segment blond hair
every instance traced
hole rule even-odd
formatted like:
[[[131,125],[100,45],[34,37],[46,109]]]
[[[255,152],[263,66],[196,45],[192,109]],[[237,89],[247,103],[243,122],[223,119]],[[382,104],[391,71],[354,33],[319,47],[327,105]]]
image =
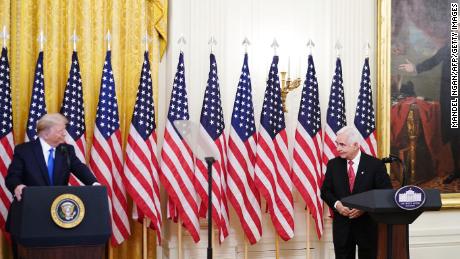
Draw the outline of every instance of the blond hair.
[[[38,135],[43,132],[58,124],[66,124],[68,123],[68,119],[66,117],[59,113],[48,113],[50,114],[46,114],[41,118],[37,121],[37,127],[36,125]]]

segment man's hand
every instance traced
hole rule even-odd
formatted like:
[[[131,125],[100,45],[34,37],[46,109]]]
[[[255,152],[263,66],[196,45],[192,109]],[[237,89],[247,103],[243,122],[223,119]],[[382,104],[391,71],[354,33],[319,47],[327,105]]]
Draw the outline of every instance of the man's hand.
[[[23,184],[21,184],[17,186],[16,187],[14,191],[14,195],[18,201],[21,201],[22,197],[22,193],[23,189],[27,186]]]
[[[337,211],[343,216],[348,217],[350,216],[351,209],[347,207],[343,206],[344,205],[340,202],[342,201],[337,201],[336,206]]]
[[[348,216],[349,216],[350,219],[354,219],[359,217],[364,214],[364,211],[356,209],[351,209],[351,210]]]
[[[399,66],[399,70],[406,71],[404,72],[412,73],[416,72],[416,68],[414,64],[410,61],[407,59],[406,58],[406,63],[404,64],[400,64]]]

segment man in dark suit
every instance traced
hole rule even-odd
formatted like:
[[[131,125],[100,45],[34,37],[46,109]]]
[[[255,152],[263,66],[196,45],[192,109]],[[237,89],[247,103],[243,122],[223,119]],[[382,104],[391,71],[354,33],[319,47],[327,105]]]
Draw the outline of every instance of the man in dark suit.
[[[359,134],[354,127],[346,126],[337,132],[337,136],[336,143],[339,156],[329,161],[328,163],[324,181],[321,190],[321,198],[334,210],[333,221],[333,239],[335,254],[337,259],[354,259],[356,252],[356,246],[358,246],[358,254],[360,259],[369,258],[376,258],[377,248],[377,223],[372,220],[369,215],[360,210],[353,208],[349,208],[343,205],[340,200],[350,195],[376,189],[392,188],[389,176],[383,163],[378,159],[361,152],[359,142]]]
[[[66,129],[67,119],[59,113],[45,114],[37,123],[37,129],[38,139],[18,145],[15,148],[12,161],[8,169],[8,173],[5,180],[7,187],[19,202],[20,201],[23,189],[27,186],[45,186],[68,185],[70,173],[72,173],[86,185],[90,185],[97,184],[97,180],[87,166],[79,160],[75,153],[74,147],[65,143]]]
[[[5,179],[6,186],[15,198],[15,202],[21,202],[23,189],[29,186],[49,186],[68,185],[70,174],[71,172],[81,181],[87,185],[100,185],[88,167],[78,159],[75,153],[74,147],[65,143],[66,129],[67,119],[59,113],[45,114],[41,119],[37,121],[37,129],[38,139],[15,146],[13,158],[9,166],[7,175]],[[9,231],[12,219],[9,212],[6,223],[6,229]],[[18,258],[16,243],[13,239],[13,250],[14,258]]]

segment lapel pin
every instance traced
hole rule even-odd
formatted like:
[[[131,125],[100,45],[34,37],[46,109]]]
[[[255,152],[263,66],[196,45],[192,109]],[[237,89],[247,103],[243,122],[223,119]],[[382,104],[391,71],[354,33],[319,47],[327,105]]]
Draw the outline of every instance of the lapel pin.
[[[364,173],[362,170],[361,174],[363,175]]]

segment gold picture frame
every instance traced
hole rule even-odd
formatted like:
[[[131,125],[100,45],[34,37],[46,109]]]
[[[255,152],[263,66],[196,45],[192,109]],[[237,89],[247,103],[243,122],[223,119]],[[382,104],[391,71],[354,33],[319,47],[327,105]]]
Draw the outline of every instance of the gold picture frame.
[[[376,110],[378,134],[377,139],[379,144],[378,149],[380,156],[387,156],[390,152],[390,133],[391,91],[391,62],[392,10],[392,0],[377,0],[377,54],[377,81],[378,85],[377,90],[377,105]],[[442,193],[442,209],[453,209],[460,208],[460,193]]]

